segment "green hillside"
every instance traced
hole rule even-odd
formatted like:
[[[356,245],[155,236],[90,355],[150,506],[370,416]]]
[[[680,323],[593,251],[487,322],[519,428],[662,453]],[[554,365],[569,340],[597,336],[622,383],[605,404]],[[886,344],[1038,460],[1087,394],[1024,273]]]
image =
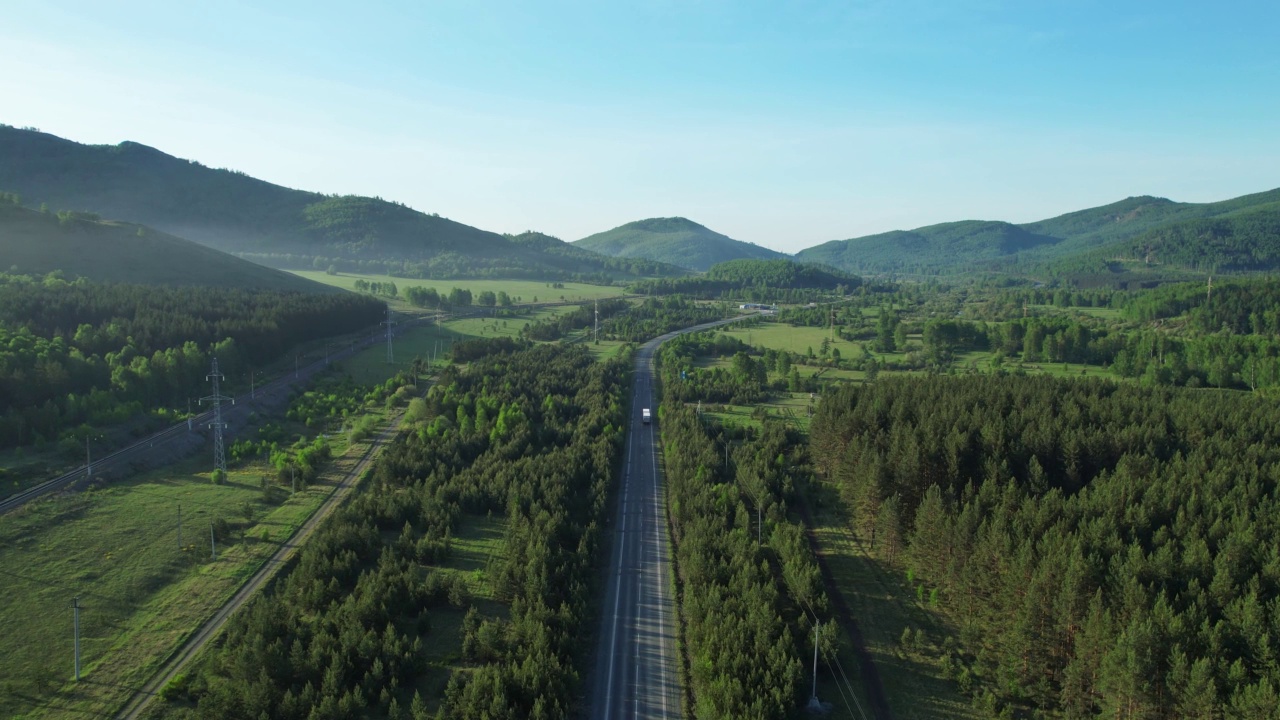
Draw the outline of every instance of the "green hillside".
[[[27,205],[68,208],[139,223],[266,264],[284,267],[326,267],[329,263],[351,271],[394,272],[424,277],[524,275],[564,278],[615,272],[605,258],[583,253],[572,255],[514,242],[503,236],[377,198],[354,196],[331,196],[285,188],[227,169],[212,169],[131,141],[113,145],[84,145],[44,133],[0,125],[0,188],[20,194]]]
[[[756,245],[732,239],[685,218],[675,217],[640,220],[576,241],[574,245],[605,255],[627,258],[643,258],[698,271],[705,271],[715,264],[737,259],[770,259],[787,258],[785,254]]]
[[[1161,245],[1173,267],[1196,267],[1217,263],[1223,267],[1255,267],[1259,263],[1245,257],[1250,250],[1241,243],[1270,243],[1257,218],[1247,223],[1232,221],[1217,225],[1195,225],[1200,221],[1231,218],[1280,206],[1280,189],[1213,203],[1182,203],[1150,196],[1134,197],[1104,206],[1077,211],[1037,222],[1018,225],[988,221],[963,221],[830,242],[801,251],[796,257],[799,261],[824,263],[847,271],[869,273],[948,274],[978,271],[1008,271],[1032,275],[1073,271],[1097,272],[1108,258],[1146,256],[1136,245]],[[1200,235],[1218,237],[1226,244],[1197,256],[1191,239]],[[1270,252],[1263,246],[1257,250],[1265,257]],[[1175,229],[1188,222],[1186,230]]]
[[[1213,203],[1182,203],[1150,196],[1134,197],[1105,206],[1078,211],[1046,220],[1020,225],[1025,229],[1034,233],[1060,238],[1065,241],[1053,248],[1054,254],[1065,255],[1089,248],[1101,246],[1134,238],[1152,229],[1177,222],[1222,216],[1265,206],[1280,201],[1280,188]]]
[[[823,264],[854,272],[887,273],[945,273],[966,269],[977,262],[1007,258],[1037,247],[1060,242],[1057,238],[1030,232],[1016,225],[997,221],[961,221],[925,227],[910,231],[898,231],[827,243],[801,251],[796,257],[801,262]]]
[[[1221,216],[1173,222],[1148,231],[1135,238],[1079,253],[1046,263],[1045,268],[1049,274],[1070,277],[1125,274],[1168,275],[1189,272],[1273,272],[1280,269],[1280,201],[1267,205],[1245,209]]]
[[[231,256],[219,251],[139,225],[101,220],[92,214],[39,212],[20,206],[15,195],[0,194],[0,270],[40,276],[59,269],[69,278],[83,277],[96,282],[166,285],[210,286],[315,292],[333,292],[329,287]]]
[[[567,262],[581,263],[585,267],[602,267],[608,272],[631,277],[666,277],[686,274],[686,270],[678,266],[641,257],[613,257],[596,252],[539,232],[528,231],[517,235],[506,235],[507,239],[518,247],[530,249],[548,255],[562,258]]]

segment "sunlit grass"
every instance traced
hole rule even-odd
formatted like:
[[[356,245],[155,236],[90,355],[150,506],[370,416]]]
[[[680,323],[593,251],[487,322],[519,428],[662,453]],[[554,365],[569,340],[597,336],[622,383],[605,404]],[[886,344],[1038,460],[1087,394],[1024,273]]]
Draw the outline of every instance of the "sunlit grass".
[[[625,288],[620,286],[607,286],[568,282],[560,283],[563,287],[552,287],[553,283],[543,281],[491,279],[486,280],[468,279],[441,280],[344,273],[330,275],[323,271],[290,270],[294,274],[318,282],[354,291],[356,281],[362,279],[369,282],[394,283],[401,298],[409,287],[435,288],[438,293],[447,295],[454,287],[472,292],[473,300],[482,292],[505,292],[517,303],[576,301],[620,296],[625,294]]]
[[[260,462],[231,468],[226,484],[213,485],[208,471],[209,459],[203,453],[179,464],[97,489],[42,500],[6,516],[0,531],[0,571],[7,592],[0,593],[0,636],[4,651],[0,659],[0,715],[7,717],[53,717],[112,714],[200,624],[206,620],[316,509],[364,448],[358,444],[329,468],[317,483],[290,496],[288,488],[273,488],[270,500],[259,485],[267,470]],[[76,595],[81,603],[82,682],[71,682],[73,663],[70,600]],[[211,560],[210,524],[219,519],[229,522],[232,535],[219,542],[217,560]],[[178,536],[178,507],[183,517],[181,545]]]

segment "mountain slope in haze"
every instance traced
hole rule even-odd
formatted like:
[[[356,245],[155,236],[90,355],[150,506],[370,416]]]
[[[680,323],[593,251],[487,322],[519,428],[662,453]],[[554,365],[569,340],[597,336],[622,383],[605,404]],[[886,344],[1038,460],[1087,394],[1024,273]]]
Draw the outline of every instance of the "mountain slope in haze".
[[[218,249],[269,262],[302,262],[348,260],[404,262],[395,268],[442,276],[446,274],[602,274],[609,271],[603,257],[582,254],[571,256],[514,244],[504,236],[376,198],[356,196],[331,196],[285,188],[230,170],[215,170],[131,141],[112,145],[84,145],[36,131],[0,126],[0,189],[19,193],[27,204],[90,211],[106,217],[144,224]]]
[[[204,246],[139,225],[101,220],[91,214],[39,212],[20,206],[13,195],[0,194],[0,271],[15,271],[22,274],[44,275],[59,269],[69,278],[82,277],[97,282],[161,285],[212,286],[322,293],[334,292],[333,288],[238,258]]]
[[[531,231],[515,235],[505,235],[509,241],[519,247],[530,248],[549,255],[559,256],[585,263],[603,264],[606,268],[636,276],[652,276],[667,277],[687,274],[687,269],[666,263],[640,257],[628,258],[617,258],[592,251],[543,233]]]
[[[685,218],[675,217],[639,220],[573,242],[575,246],[613,257],[643,258],[704,272],[715,264],[737,259],[757,259],[766,260],[789,257],[782,253],[749,243],[732,239]]]
[[[854,272],[919,272],[926,268],[936,270],[1015,255],[1039,246],[1057,243],[1057,238],[1030,232],[1016,225],[998,221],[961,221],[924,227],[911,231],[896,231],[846,240],[834,241],[800,251],[795,258],[800,262],[823,264]]]

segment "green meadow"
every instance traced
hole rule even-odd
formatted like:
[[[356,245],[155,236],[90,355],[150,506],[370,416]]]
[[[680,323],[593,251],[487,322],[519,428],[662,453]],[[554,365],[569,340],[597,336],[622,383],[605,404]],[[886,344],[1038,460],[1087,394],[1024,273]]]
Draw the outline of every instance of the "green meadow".
[[[402,296],[409,287],[435,288],[439,293],[447,294],[454,288],[469,290],[474,297],[483,291],[506,292],[516,303],[579,301],[626,295],[624,287],[595,285],[571,282],[557,283],[529,280],[477,279],[462,279],[448,280],[408,278],[383,275],[369,275],[345,273],[330,275],[322,271],[293,270],[288,272],[307,279],[348,290],[354,290],[356,281],[363,280],[370,282],[394,283]],[[556,283],[563,287],[552,287]]]
[[[267,469],[259,462],[232,468],[225,483],[213,484],[208,469],[211,460],[203,453],[173,466],[85,492],[71,493],[36,502],[7,515],[0,527],[0,572],[7,592],[0,593],[0,635],[6,638],[7,653],[0,657],[0,717],[49,718],[110,715],[159,668],[160,664],[206,619],[313,513],[364,449],[361,443],[333,463],[317,482],[291,495],[288,488],[261,489]],[[80,598],[82,681],[73,682],[72,597]],[[220,526],[216,560],[211,558],[211,526]]]

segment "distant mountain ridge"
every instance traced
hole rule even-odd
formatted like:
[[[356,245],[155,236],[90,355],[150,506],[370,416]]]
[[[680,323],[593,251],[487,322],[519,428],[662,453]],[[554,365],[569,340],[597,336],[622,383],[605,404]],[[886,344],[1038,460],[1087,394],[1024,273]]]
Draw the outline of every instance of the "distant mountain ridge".
[[[1196,237],[1207,237],[1206,220],[1234,218],[1250,213],[1265,213],[1280,206],[1280,188],[1213,203],[1185,203],[1149,196],[1133,197],[1104,206],[1077,211],[1044,220],[1016,225],[999,221],[962,221],[829,242],[797,252],[798,261],[825,263],[849,272],[941,275],[973,271],[1051,271],[1072,266],[1097,266],[1102,258],[1120,255],[1148,257],[1150,253],[1131,244],[1159,245],[1169,264],[1184,268],[1225,267],[1254,270],[1273,267],[1270,260],[1249,260],[1249,253],[1271,258],[1271,244],[1280,244],[1280,239],[1267,235],[1269,225],[1261,215],[1246,221],[1234,220],[1213,226],[1217,241],[1212,251],[1196,254]]]
[[[1054,238],[1030,232],[1020,226],[998,221],[960,221],[924,227],[911,231],[896,231],[842,241],[834,241],[801,251],[797,256],[798,261],[823,264],[853,272],[902,272],[929,258],[948,257],[963,257],[970,262],[1015,254],[1058,241]]]
[[[41,132],[0,125],[0,190],[19,193],[27,205],[89,211],[105,217],[141,224],[270,265],[314,267],[426,277],[558,277],[609,281],[615,278],[668,277],[734,260],[790,258],[787,254],[730,238],[683,217],[642,219],[569,243],[541,233],[501,235],[373,197],[331,196],[282,187],[232,170],[216,170],[128,140],[117,145],[84,145]],[[829,242],[800,251],[793,258],[799,262],[825,264],[846,272],[932,275],[1003,272],[1040,276],[1127,258],[1166,268],[1260,270],[1280,268],[1272,259],[1272,245],[1279,245],[1267,213],[1280,213],[1280,188],[1213,203],[1182,203],[1159,197],[1139,196],[1030,223],[967,220]]]
[[[683,217],[641,219],[576,241],[572,245],[614,257],[643,258],[704,272],[713,265],[731,260],[746,259],[770,260],[790,257],[783,253],[725,236]]]
[[[477,273],[628,274],[625,264],[585,252],[559,251],[514,243],[501,235],[376,198],[357,196],[333,196],[282,187],[236,171],[212,169],[128,140],[117,145],[85,145],[37,131],[0,126],[0,190],[19,193],[27,204],[90,211],[109,218],[144,224],[218,249],[264,260],[294,256],[343,260],[405,261],[423,273]]]

